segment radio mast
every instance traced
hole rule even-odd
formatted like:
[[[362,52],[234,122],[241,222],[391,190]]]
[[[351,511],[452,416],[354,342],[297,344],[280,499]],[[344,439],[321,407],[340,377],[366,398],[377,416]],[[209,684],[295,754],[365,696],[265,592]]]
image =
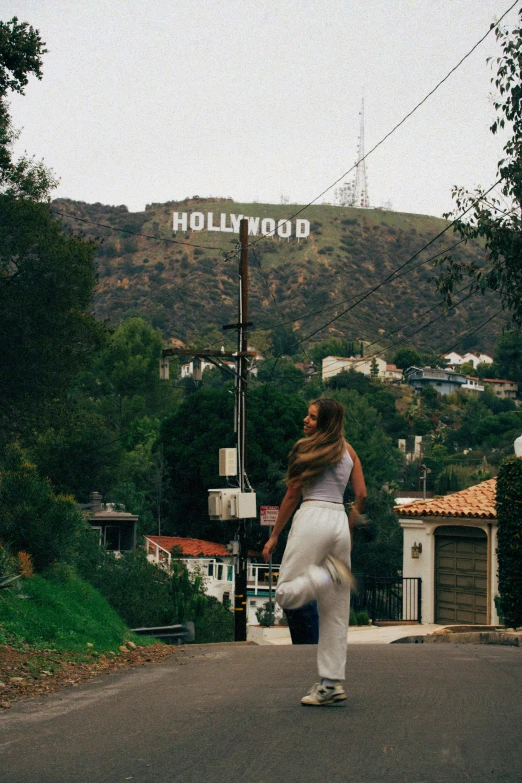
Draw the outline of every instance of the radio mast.
[[[345,183],[335,191],[335,194],[339,205],[351,207],[368,208],[370,207],[368,191],[364,145],[364,99],[363,97],[360,115],[360,125],[355,172],[353,180]]]
[[[364,99],[363,97],[360,115],[360,127],[357,160],[354,182],[354,202],[353,206],[365,208],[369,208],[369,202],[366,169],[366,162],[364,159],[365,154],[364,147]]]

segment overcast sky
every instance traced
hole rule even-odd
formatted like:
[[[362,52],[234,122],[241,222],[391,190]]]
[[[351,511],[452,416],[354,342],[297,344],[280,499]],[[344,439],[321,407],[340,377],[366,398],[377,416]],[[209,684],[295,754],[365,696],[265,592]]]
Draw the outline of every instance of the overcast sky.
[[[365,95],[366,151],[397,123],[464,55],[511,4],[508,0],[163,0],[1,0],[2,21],[15,16],[36,26],[47,44],[42,83],[32,78],[24,96],[11,98],[14,125],[23,129],[17,149],[43,158],[61,179],[56,196],[143,209],[146,204],[198,195],[229,196],[238,201],[279,203],[282,195],[297,203],[308,203],[346,171],[356,160],[361,99]],[[493,184],[503,142],[488,131],[493,118],[491,73],[485,59],[499,52],[493,33],[433,97],[367,161],[370,202],[375,207],[391,200],[394,210],[439,215],[452,208],[451,187],[456,184],[470,187]],[[511,28],[517,17],[517,8],[505,20]],[[320,201],[334,199],[332,191]]]

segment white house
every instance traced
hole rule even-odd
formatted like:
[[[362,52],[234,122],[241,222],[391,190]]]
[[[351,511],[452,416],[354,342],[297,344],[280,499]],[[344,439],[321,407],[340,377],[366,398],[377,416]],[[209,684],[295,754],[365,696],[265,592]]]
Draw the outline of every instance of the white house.
[[[426,623],[496,625],[499,621],[494,599],[498,592],[497,531],[498,527],[495,506],[496,479],[491,479],[454,494],[423,500],[417,500],[409,504],[395,507],[404,536],[403,577],[422,578],[422,621]]]
[[[461,390],[471,391],[480,393],[484,391],[484,385],[480,382],[479,378],[471,376],[466,376],[466,383],[461,386]]]
[[[193,378],[196,376],[195,380],[199,380],[202,373],[207,370],[215,369],[216,365],[201,358],[196,366],[196,371],[195,369],[193,360],[182,365],[180,369],[181,378]],[[224,361],[223,364],[226,364],[231,370],[235,371],[237,367],[236,362]],[[257,374],[257,368],[254,368],[253,373]]]
[[[493,359],[489,355],[481,354],[468,353],[461,355],[455,352],[451,352],[443,356],[449,366],[454,368],[455,367],[470,362],[471,362],[475,370],[478,364],[493,364]]]
[[[194,377],[194,362],[193,360],[189,362],[182,365],[181,364],[180,373],[182,379],[186,378],[190,378]],[[201,373],[209,369],[214,369],[215,365],[202,359],[198,363],[198,367]]]
[[[397,368],[395,364],[387,364],[385,371],[385,379],[392,381],[402,381],[403,377],[403,373],[401,369]]]
[[[234,558],[225,545],[198,539],[167,536],[157,536],[149,535],[144,537],[148,560],[170,570],[172,559],[184,562],[191,574],[203,576],[206,593],[217,598],[220,602],[228,604],[233,612],[235,585],[235,577]],[[247,561],[247,624],[258,624],[256,612],[258,608],[262,608],[269,598],[269,565],[254,563],[250,556]],[[279,565],[273,565],[272,585],[273,591],[273,599],[275,604],[275,589],[279,572]],[[275,605],[275,618],[281,617],[281,610]]]
[[[347,357],[329,356],[322,359],[322,380],[324,381],[344,371],[348,371],[352,369],[367,376],[371,376],[373,367],[377,367],[377,375],[382,378],[386,377],[386,373],[387,363],[382,359],[377,357],[369,359],[353,357]]]

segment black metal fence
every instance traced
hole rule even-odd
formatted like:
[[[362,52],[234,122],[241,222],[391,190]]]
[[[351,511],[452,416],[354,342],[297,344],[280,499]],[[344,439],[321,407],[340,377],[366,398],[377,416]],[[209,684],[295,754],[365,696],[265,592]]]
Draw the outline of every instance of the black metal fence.
[[[422,579],[418,578],[390,577],[372,577],[364,575],[356,575],[357,583],[357,591],[352,591],[351,608],[356,612],[366,610],[372,621],[412,621],[421,622]]]

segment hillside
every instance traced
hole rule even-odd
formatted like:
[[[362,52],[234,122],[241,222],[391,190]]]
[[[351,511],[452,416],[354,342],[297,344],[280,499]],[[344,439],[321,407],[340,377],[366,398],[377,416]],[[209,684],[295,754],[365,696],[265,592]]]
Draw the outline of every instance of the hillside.
[[[53,202],[53,208],[70,216],[64,220],[71,229],[104,240],[98,253],[99,281],[95,304],[97,315],[115,325],[129,315],[143,315],[162,331],[166,340],[190,341],[207,326],[219,326],[237,319],[237,259],[222,260],[237,245],[237,233],[183,229],[173,232],[173,213],[213,212],[215,224],[223,212],[230,227],[230,214],[285,220],[299,209],[294,205],[242,204],[226,199],[197,199],[148,205],[144,212],[130,213],[125,206],[112,207],[60,199]],[[350,304],[350,300],[375,285],[415,254],[446,225],[445,221],[428,216],[320,205],[311,207],[298,217],[310,220],[310,234],[307,238],[252,237],[254,245],[250,254],[250,317],[256,329],[270,329],[282,321],[296,320],[293,327],[300,339],[315,331]],[[379,341],[383,346],[413,331],[440,311],[395,334],[396,330],[439,301],[433,282],[433,264],[425,263],[389,283],[315,337],[314,341],[333,335]],[[499,307],[494,297],[475,295],[448,315],[411,338],[412,345],[443,352],[475,328]],[[501,325],[500,320],[487,327],[465,346],[491,350]],[[451,230],[411,263],[413,267],[454,244],[457,240]],[[458,246],[454,255],[480,261],[479,245]],[[125,233],[124,229],[149,235],[145,237]]]

